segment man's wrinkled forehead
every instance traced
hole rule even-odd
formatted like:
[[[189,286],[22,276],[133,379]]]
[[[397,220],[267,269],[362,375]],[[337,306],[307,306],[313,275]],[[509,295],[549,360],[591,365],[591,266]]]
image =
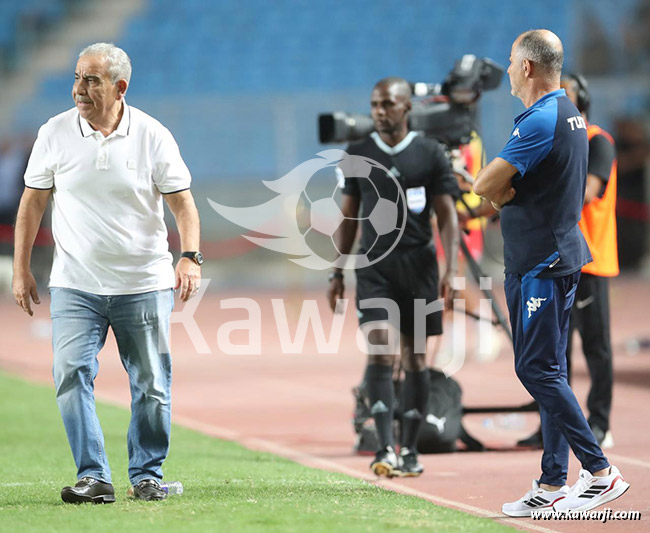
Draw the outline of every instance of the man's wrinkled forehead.
[[[106,68],[105,61],[99,56],[82,56],[78,61],[75,70],[75,74],[84,75],[105,75],[107,70]]]

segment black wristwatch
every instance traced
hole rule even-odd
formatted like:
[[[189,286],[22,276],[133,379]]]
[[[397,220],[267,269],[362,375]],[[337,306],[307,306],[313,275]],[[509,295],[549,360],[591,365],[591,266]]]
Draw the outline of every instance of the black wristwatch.
[[[344,277],[343,273],[338,271],[332,271],[334,272],[330,272],[328,276],[328,282],[330,282],[335,279],[341,279],[341,281]]]
[[[202,265],[204,261],[201,252],[197,251],[186,251],[188,252],[183,252],[181,253],[181,257],[183,257],[188,258],[192,260],[198,265]]]

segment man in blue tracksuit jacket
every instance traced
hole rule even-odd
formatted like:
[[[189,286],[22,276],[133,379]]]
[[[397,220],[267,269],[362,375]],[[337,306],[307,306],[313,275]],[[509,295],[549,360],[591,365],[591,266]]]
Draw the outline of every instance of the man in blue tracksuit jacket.
[[[505,289],[514,340],[515,370],[523,385],[539,404],[544,446],[541,477],[521,499],[503,505],[502,511],[509,516],[530,516],[533,510],[588,510],[621,496],[629,487],[616,467],[610,465],[599,446],[567,381],[566,350],[570,313],[582,266],[591,261],[591,255],[578,226],[585,192],[588,157],[588,141],[584,119],[559,86],[564,52],[559,37],[547,30],[531,30],[520,35],[513,43],[508,71],[513,95],[520,98],[527,109],[517,117],[509,140],[499,155],[478,173],[474,186],[475,192],[491,201],[494,207],[500,210],[506,272]],[[582,465],[579,480],[570,489],[566,484],[570,446]]]

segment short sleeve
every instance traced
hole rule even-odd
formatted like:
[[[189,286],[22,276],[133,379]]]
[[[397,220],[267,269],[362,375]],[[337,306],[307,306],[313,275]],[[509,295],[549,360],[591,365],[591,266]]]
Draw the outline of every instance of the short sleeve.
[[[39,130],[37,138],[32,149],[24,176],[25,186],[29,188],[45,190],[54,188],[54,175],[55,165],[52,160],[52,156],[49,139],[48,129],[45,124]]]
[[[158,142],[153,155],[153,180],[159,190],[163,194],[169,194],[182,191],[190,188],[191,180],[190,172],[181,156],[179,148],[171,133],[166,128],[162,127],[158,136]]]
[[[346,195],[360,197],[361,195],[360,188],[358,182],[358,178],[344,178],[343,183],[342,189],[342,193]],[[339,181],[339,186],[341,185],[341,181]]]
[[[343,194],[351,196],[361,197],[361,193],[357,177],[346,177],[345,173],[341,167],[337,165],[336,170],[336,174],[339,188],[341,188]],[[352,155],[350,145],[346,149],[346,153]]]
[[[429,189],[431,195],[436,195],[449,194],[455,199],[460,198],[460,191],[457,180],[449,160],[445,155],[441,147],[437,145],[433,153],[433,163],[432,167],[433,171],[432,176],[431,185]]]
[[[592,174],[603,180],[606,183],[609,179],[615,158],[615,146],[603,135],[597,134],[592,137],[589,142],[589,151],[588,174]]]
[[[551,113],[547,109],[535,110],[516,124],[506,145],[498,156],[514,166],[522,177],[530,170],[533,169],[546,158],[552,148],[557,117],[557,111]]]

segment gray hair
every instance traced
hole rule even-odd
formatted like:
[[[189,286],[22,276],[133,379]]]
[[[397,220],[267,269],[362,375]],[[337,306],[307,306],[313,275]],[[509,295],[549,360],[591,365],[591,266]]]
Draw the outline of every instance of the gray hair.
[[[89,55],[95,55],[103,57],[107,64],[110,77],[113,84],[122,79],[126,80],[129,84],[132,71],[131,63],[129,58],[125,51],[111,43],[100,42],[88,46],[79,53],[79,58]]]
[[[522,59],[527,59],[539,65],[551,76],[555,76],[561,74],[564,56],[560,42],[558,46],[554,45],[549,39],[546,32],[542,30],[529,30],[521,35],[519,40],[517,52]]]

